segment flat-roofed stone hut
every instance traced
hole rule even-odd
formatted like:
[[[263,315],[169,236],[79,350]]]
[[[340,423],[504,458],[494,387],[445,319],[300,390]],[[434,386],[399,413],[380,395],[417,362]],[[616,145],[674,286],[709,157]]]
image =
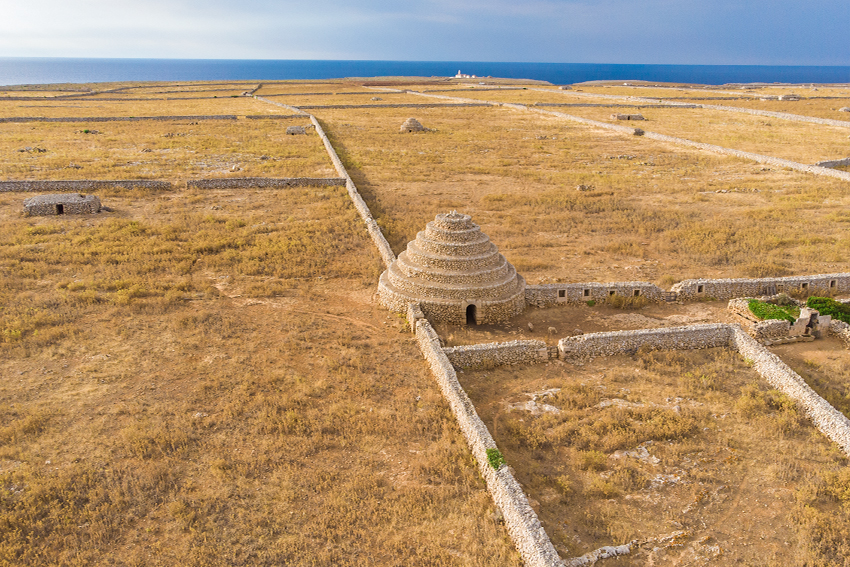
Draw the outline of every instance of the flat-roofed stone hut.
[[[40,216],[71,214],[87,214],[100,212],[101,204],[98,196],[75,193],[41,195],[25,199],[23,203],[25,212],[29,215]]]
[[[504,322],[521,313],[525,307],[525,281],[469,216],[454,212],[447,214],[439,214],[417,236],[380,277],[379,295],[382,305],[395,312],[407,313],[409,303],[418,303],[424,315],[433,321],[460,324],[487,324]]]

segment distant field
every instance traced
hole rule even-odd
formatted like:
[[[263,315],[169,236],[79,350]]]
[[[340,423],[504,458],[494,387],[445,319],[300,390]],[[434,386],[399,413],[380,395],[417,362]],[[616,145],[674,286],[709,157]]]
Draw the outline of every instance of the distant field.
[[[227,97],[196,100],[142,101],[126,101],[114,95],[107,99],[89,97],[71,100],[17,101],[5,101],[0,98],[0,117],[67,117],[118,116],[125,117],[223,114],[234,115],[259,114],[292,114],[286,109],[260,102],[248,97]]]
[[[316,111],[397,253],[438,213],[454,209],[470,213],[505,254],[530,281],[619,281],[635,279],[635,273],[624,269],[638,261],[653,261],[654,267],[639,278],[668,284],[686,277],[732,277],[843,271],[850,268],[844,251],[848,245],[842,208],[850,201],[850,187],[846,182],[769,168],[754,163],[599,130],[531,113],[497,108],[462,108],[454,109],[373,109]],[[435,132],[401,135],[396,130],[407,116],[414,116]],[[821,227],[816,235],[810,232],[808,221]],[[798,222],[802,209],[808,222]]]
[[[337,176],[318,137],[311,131],[306,135],[285,135],[288,125],[310,125],[304,118],[279,120],[226,120],[63,123],[5,123],[0,134],[0,180],[36,179],[182,179],[231,176],[244,177],[333,177]],[[35,150],[20,151],[28,147],[48,150],[42,154]]]

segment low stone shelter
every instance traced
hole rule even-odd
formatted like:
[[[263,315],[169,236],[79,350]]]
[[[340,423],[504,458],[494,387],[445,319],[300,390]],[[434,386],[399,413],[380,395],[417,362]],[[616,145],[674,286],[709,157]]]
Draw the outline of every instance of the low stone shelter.
[[[404,122],[400,128],[400,133],[421,132],[427,130],[419,121],[411,117]]]
[[[26,214],[34,216],[47,216],[69,214],[87,214],[100,212],[101,204],[98,196],[76,193],[61,193],[35,196],[24,200],[23,205]]]
[[[424,316],[434,321],[458,324],[487,324],[504,322],[523,312],[526,304],[525,297],[526,282],[468,215],[454,212],[439,215],[426,226],[380,277],[378,289],[381,304],[395,312],[405,314],[410,304],[419,304]]]

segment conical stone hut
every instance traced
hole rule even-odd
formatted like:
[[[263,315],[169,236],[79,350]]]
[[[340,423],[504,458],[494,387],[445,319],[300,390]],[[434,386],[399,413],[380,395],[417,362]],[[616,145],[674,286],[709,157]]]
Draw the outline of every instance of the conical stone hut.
[[[426,128],[416,119],[411,117],[404,122],[400,128],[400,133],[406,133],[415,132],[426,131]]]
[[[504,322],[521,313],[525,306],[525,281],[499,252],[497,248],[472,220],[470,216],[454,212],[447,214],[439,214],[417,236],[380,277],[379,295],[382,305],[395,312],[406,313],[410,303],[419,303],[424,315],[432,321],[460,324],[487,324]]]

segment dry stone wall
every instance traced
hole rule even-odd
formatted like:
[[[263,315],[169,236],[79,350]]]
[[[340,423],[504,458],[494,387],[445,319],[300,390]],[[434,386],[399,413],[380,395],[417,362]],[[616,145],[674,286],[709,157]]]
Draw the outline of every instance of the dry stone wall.
[[[0,181],[0,192],[39,192],[48,191],[71,192],[88,192],[103,189],[121,187],[128,189],[149,189],[166,190],[174,188],[170,182],[150,180],[30,180],[28,181]]]
[[[563,338],[558,342],[559,358],[564,359],[582,359],[600,356],[610,356],[633,353],[642,348],[657,350],[687,350],[728,346],[731,335],[731,326],[724,324],[701,324],[695,325],[665,328],[595,333]]]
[[[471,401],[460,384],[453,366],[440,346],[439,337],[427,320],[421,319],[416,322],[416,340],[441,390],[453,413],[478,465],[479,470],[496,505],[501,512],[508,532],[527,567],[561,567],[563,563],[540,523],[536,514],[530,506],[522,488],[512,475],[508,466],[503,465],[497,470],[488,464],[486,449],[496,449],[496,445],[486,426],[478,415]]]
[[[238,120],[238,116],[234,115],[174,115],[168,116],[122,117],[109,116],[81,117],[8,117],[0,118],[0,123],[58,122],[65,123],[84,123],[117,122],[156,121],[171,121],[184,120],[195,121],[218,120]],[[295,115],[253,115],[245,116],[246,119],[277,119],[304,118],[303,114]]]
[[[838,444],[845,453],[850,455],[850,420],[810,388],[799,375],[792,370],[776,356],[736,325],[731,328],[731,344],[770,385],[790,397],[825,435]]]
[[[548,361],[549,356],[546,342],[539,340],[517,340],[508,342],[468,345],[446,348],[442,349],[455,368],[463,368],[468,367],[477,368],[491,366],[495,366],[539,363]]]
[[[676,292],[680,299],[689,300],[704,298],[712,298],[722,300],[726,300],[738,297],[756,297],[775,294],[792,290],[807,289],[814,291],[819,290],[828,290],[834,293],[850,293],[850,273],[837,273],[827,274],[770,278],[746,279],[718,279],[714,280],[704,279],[685,280],[672,286],[671,291]]]
[[[830,323],[830,331],[844,341],[845,347],[850,348],[850,325],[844,322],[837,319],[833,319]]]
[[[202,189],[254,188],[283,188],[301,186],[344,186],[346,180],[342,178],[270,178],[247,177],[243,178],[227,178],[207,179],[187,180],[187,188]]]
[[[668,292],[653,284],[646,282],[612,282],[610,283],[583,283],[528,285],[526,289],[526,304],[540,307],[548,307],[563,303],[574,304],[585,303],[592,300],[599,302],[604,301],[612,296],[632,297],[641,296],[650,301],[662,301]]]
[[[345,184],[352,202],[366,225],[368,231],[382,258],[384,264],[388,267],[395,261],[396,257],[365,202],[362,198],[320,124],[314,116],[308,115],[325,147],[334,167],[340,176],[345,179]],[[258,97],[259,100],[264,100]]]
[[[831,168],[839,167],[850,166],[850,158],[844,158],[837,160],[831,160],[819,162],[814,165],[822,167]]]
[[[397,104],[373,104],[351,105],[308,105],[300,106],[301,109],[346,109],[369,108],[445,108],[468,107],[488,107],[493,105],[486,103],[402,103]]]

